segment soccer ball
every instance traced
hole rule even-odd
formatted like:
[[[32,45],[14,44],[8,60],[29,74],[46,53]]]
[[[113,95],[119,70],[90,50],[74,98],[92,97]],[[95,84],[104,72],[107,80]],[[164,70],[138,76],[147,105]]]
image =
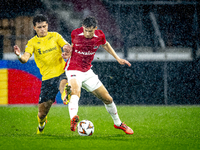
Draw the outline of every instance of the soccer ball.
[[[78,125],[77,130],[79,134],[79,135],[84,136],[91,136],[94,132],[94,126],[92,122],[88,120],[84,120],[80,121]]]

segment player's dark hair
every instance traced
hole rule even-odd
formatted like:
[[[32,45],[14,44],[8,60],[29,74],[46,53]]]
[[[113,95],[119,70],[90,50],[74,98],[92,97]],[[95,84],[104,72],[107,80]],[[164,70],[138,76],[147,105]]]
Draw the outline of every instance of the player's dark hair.
[[[89,16],[87,17],[82,21],[84,22],[81,24],[87,28],[88,27],[94,27],[95,28],[96,27],[98,22],[95,18],[96,17],[91,16]]]
[[[36,26],[36,22],[38,22],[38,23],[46,21],[47,24],[48,22],[48,18],[44,15],[40,14],[36,14],[38,15],[34,16],[33,21],[33,25]]]

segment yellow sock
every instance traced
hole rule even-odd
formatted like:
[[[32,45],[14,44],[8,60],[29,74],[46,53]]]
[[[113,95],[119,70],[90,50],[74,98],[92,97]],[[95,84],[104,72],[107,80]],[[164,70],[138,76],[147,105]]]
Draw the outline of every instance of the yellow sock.
[[[65,89],[61,95],[62,100],[64,100],[64,98],[66,94]]]
[[[43,126],[45,121],[47,120],[47,116],[43,119],[42,120],[38,117],[40,116],[37,116],[39,124],[41,127]]]

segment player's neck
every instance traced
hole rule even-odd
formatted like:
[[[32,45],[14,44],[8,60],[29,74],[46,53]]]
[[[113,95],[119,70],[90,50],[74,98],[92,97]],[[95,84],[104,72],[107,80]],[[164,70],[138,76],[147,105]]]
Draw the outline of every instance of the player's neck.
[[[47,34],[44,36],[38,36],[38,33],[37,36],[39,38],[44,38],[48,36],[48,31]]]

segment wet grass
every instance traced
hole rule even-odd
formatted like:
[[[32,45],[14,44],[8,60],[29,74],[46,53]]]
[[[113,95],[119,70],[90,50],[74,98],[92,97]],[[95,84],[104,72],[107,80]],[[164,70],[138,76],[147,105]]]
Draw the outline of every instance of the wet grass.
[[[117,106],[119,115],[122,121],[123,121],[135,131],[134,135],[126,135],[122,130],[116,130],[113,126],[113,122],[110,116],[107,112],[104,106],[80,106],[78,114],[81,120],[86,119],[90,120],[94,123],[95,131],[91,137],[80,137],[77,132],[70,132],[70,122],[68,110],[67,106],[58,106],[54,105],[51,109],[48,118],[48,122],[45,128],[45,135],[36,135],[36,128],[38,124],[36,118],[38,109],[37,106],[0,106],[0,150],[11,150],[15,149],[22,150],[59,149],[57,150],[66,149],[79,149],[96,150],[100,149],[127,150],[131,149],[140,150],[193,150],[200,149],[200,106],[125,106]]]

